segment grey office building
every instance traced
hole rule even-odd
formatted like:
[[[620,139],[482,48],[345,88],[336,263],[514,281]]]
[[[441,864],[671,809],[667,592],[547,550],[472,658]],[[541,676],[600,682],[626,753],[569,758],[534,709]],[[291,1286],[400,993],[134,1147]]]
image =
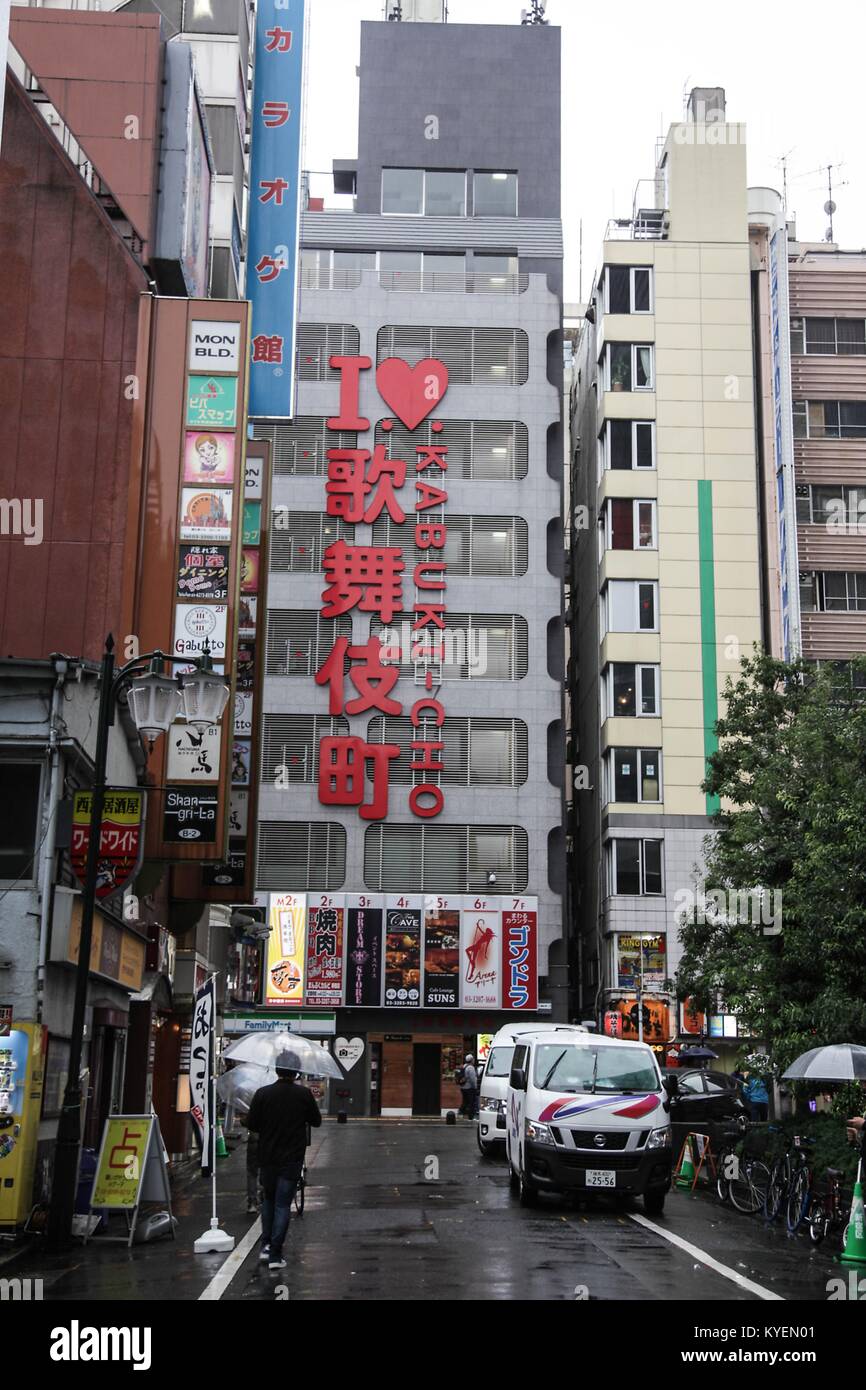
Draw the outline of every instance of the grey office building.
[[[563,827],[562,236],[560,217],[560,32],[546,25],[465,25],[407,22],[371,22],[361,25],[359,156],[334,161],[332,194],[308,198],[303,220],[296,418],[292,424],[259,426],[255,433],[271,440],[273,462],[256,883],[259,892],[479,895],[503,908],[524,895],[538,899],[539,1014],[565,1020],[570,1014]],[[447,643],[437,654],[401,645],[400,715],[330,716],[327,691],[313,679],[341,635],[360,647],[384,625],[360,609],[334,620],[321,617],[325,550],[341,539],[351,546],[404,546],[406,609],[390,624],[391,640],[413,616],[413,571],[423,558],[447,561]],[[365,1065],[351,1069],[340,1105],[359,1111],[437,1113],[454,1102],[448,1081],[451,1059],[479,1033],[496,1031],[514,1012],[424,1008],[339,1010],[337,1032],[366,1042]],[[396,528],[387,511],[367,526],[326,515],[327,450],[374,448],[374,439],[392,458],[410,461],[402,500],[408,523]],[[363,820],[354,806],[322,805],[319,790],[319,751],[322,737],[346,735],[401,748],[390,764],[390,802],[385,820]],[[412,434],[390,414],[376,389],[375,366],[394,356],[414,365],[430,357],[446,363],[450,382],[442,403]],[[371,422],[368,433],[334,432],[326,423],[338,415],[340,375],[331,358],[370,357],[374,368],[361,373],[360,414]],[[448,472],[426,477],[449,494],[444,510],[413,518],[416,447],[447,444]],[[413,783],[439,783],[447,803],[439,816],[419,818],[408,806]],[[408,710],[431,691],[447,711],[442,729],[413,730]],[[415,552],[411,531],[415,520],[445,522],[448,538],[443,552]],[[412,771],[412,742],[420,737],[442,741],[444,772]]]

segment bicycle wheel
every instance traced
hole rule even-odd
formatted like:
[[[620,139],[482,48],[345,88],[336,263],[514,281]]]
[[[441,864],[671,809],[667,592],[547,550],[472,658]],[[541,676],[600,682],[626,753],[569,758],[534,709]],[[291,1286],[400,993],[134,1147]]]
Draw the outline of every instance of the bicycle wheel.
[[[299,1216],[303,1214],[305,1202],[306,1175],[304,1171],[301,1176],[295,1189],[294,1204],[296,1211]]]
[[[761,1174],[756,1174],[756,1169],[763,1168],[768,1180],[769,1176],[764,1166],[749,1162],[740,1166],[739,1175],[730,1181],[730,1199],[735,1208],[745,1214],[754,1214],[763,1208],[766,1193],[766,1182]]]
[[[788,1231],[793,1234],[797,1231],[805,1218],[810,1196],[810,1181],[808,1169],[800,1168],[795,1174],[789,1191],[786,1212],[786,1223]]]
[[[781,1208],[785,1187],[783,1163],[777,1160],[771,1169],[764,1206],[764,1215],[769,1222],[775,1220]]]
[[[829,1218],[821,1202],[817,1201],[811,1207],[808,1217],[808,1224],[810,1239],[816,1245],[821,1243],[826,1237],[829,1227]]]

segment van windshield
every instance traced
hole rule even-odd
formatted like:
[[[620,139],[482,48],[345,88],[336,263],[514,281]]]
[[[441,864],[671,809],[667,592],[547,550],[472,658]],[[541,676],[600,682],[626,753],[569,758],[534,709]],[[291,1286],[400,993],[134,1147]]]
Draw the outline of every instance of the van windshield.
[[[514,1051],[514,1046],[499,1046],[492,1049],[489,1054],[485,1067],[484,1077],[509,1077]]]
[[[633,1091],[658,1091],[659,1085],[656,1070],[648,1054],[640,1048],[563,1044],[559,1042],[537,1046],[535,1050],[534,1083],[537,1088],[562,1092],[584,1092],[613,1093]]]

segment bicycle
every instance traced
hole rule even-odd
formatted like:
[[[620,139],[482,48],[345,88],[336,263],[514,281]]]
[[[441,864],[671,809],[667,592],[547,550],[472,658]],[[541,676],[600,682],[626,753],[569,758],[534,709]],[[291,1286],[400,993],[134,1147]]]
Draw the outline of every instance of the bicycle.
[[[729,1200],[734,1207],[743,1214],[752,1215],[764,1208],[770,1177],[770,1170],[760,1159],[739,1155],[736,1145],[740,1136],[735,1132],[724,1135],[726,1142],[720,1151],[717,1163],[717,1195],[721,1201]]]
[[[302,1164],[302,1170],[296,1186],[293,1200],[295,1209],[298,1216],[303,1215],[305,1204],[305,1191],[307,1183],[307,1166],[305,1160]],[[309,1146],[311,1139],[311,1127],[308,1123],[306,1126],[306,1145]]]
[[[767,1221],[774,1221],[785,1203],[787,1229],[792,1233],[796,1232],[804,1217],[808,1206],[811,1181],[805,1150],[816,1142],[808,1137],[795,1135],[790,1148],[780,1157],[775,1160],[771,1169],[764,1207],[764,1213]]]
[[[307,1170],[305,1162],[296,1186],[293,1200],[295,1209],[298,1216],[302,1216],[304,1211],[305,1203],[305,1194],[307,1175]]]
[[[843,1227],[842,1244],[844,1249],[847,1238],[849,1211],[842,1203],[842,1185],[843,1171],[835,1168],[827,1168],[828,1189],[826,1193],[814,1196],[807,1215],[810,1238],[814,1244],[820,1244],[827,1236],[832,1228]]]

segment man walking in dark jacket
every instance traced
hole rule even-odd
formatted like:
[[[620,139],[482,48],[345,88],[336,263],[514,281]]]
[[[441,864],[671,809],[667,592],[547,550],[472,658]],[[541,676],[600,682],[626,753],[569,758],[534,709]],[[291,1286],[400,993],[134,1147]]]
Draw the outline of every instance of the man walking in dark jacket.
[[[250,1131],[258,1136],[263,1194],[262,1213],[262,1231],[263,1243],[260,1261],[268,1260],[270,1270],[285,1267],[282,1251],[290,1217],[291,1206],[302,1171],[309,1127],[320,1127],[322,1120],[315,1098],[307,1087],[296,1084],[301,1062],[294,1052],[283,1052],[276,1061],[277,1082],[258,1090],[253,1097],[246,1123]]]

